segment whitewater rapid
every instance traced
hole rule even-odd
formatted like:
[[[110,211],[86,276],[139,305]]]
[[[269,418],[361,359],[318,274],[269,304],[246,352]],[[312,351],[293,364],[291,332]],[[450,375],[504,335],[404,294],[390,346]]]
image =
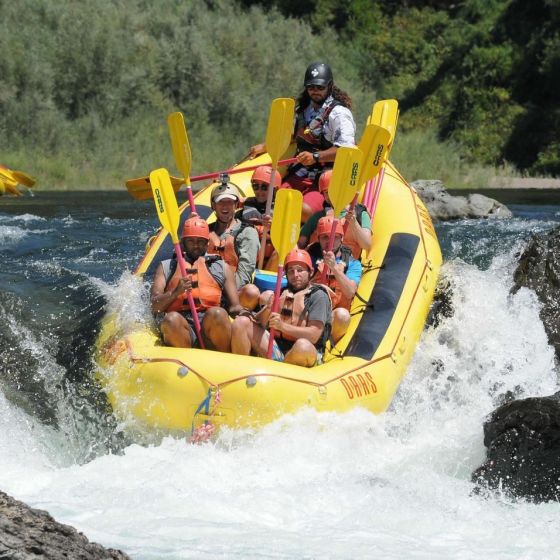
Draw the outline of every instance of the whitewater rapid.
[[[425,330],[408,372],[388,412],[378,417],[359,409],[346,414],[321,414],[309,409],[281,419],[257,432],[225,430],[214,443],[193,447],[184,439],[165,438],[143,445],[124,440],[120,446],[103,448],[104,431],[97,433],[99,447],[89,455],[84,447],[91,447],[96,434],[83,435],[84,421],[60,422],[64,430],[33,418],[0,390],[0,488],[34,507],[48,510],[57,520],[75,527],[93,541],[126,551],[134,559],[210,559],[221,558],[322,559],[326,558],[535,559],[560,557],[560,505],[513,502],[500,495],[487,498],[473,494],[469,475],[484,459],[482,423],[508,390],[519,397],[549,395],[558,389],[553,349],[548,345],[535,295],[526,289],[510,294],[516,258],[524,243],[516,232],[532,227],[524,220],[512,221],[506,226],[488,226],[483,236],[471,240],[465,231],[472,226],[457,224],[443,231],[448,259],[441,273],[450,286],[453,315]],[[90,288],[104,297],[125,322],[142,320],[146,286],[126,272],[113,282],[89,276]],[[44,375],[60,379],[40,337],[28,335],[25,343],[44,356]],[[25,332],[15,309],[4,303],[0,311],[13,328]],[[500,246],[491,243],[493,227],[502,228]],[[77,395],[71,395],[72,405],[75,410]],[[70,397],[59,394],[63,405]]]

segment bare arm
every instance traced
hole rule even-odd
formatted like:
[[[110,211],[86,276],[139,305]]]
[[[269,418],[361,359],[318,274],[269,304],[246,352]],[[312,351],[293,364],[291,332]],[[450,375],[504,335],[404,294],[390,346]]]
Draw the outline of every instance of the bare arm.
[[[179,295],[191,289],[192,285],[190,279],[182,278],[173,291],[164,291],[167,283],[162,264],[160,264],[156,271],[152,285],[150,297],[152,313],[164,312]]]
[[[335,257],[333,252],[327,252],[324,256],[324,261],[331,271],[341,289],[344,296],[349,299],[353,298],[357,290],[357,286],[355,282],[347,277],[344,271],[344,263],[336,263]]]
[[[337,146],[333,146],[323,151],[319,151],[319,162],[324,163],[333,162],[335,158],[338,148]],[[299,153],[296,157],[297,161],[303,165],[310,166],[316,163],[313,157],[313,153],[308,151],[304,151]]]
[[[348,223],[348,229],[352,231],[354,238],[360,247],[368,252],[370,251],[372,240],[372,233],[370,229],[362,227],[358,222],[355,215],[354,211],[349,210],[345,216]]]
[[[297,339],[302,338],[309,340],[312,344],[316,344],[320,338],[324,329],[324,324],[320,321],[311,321],[305,326],[295,326],[280,319],[280,313],[271,313],[269,320],[269,327]]]

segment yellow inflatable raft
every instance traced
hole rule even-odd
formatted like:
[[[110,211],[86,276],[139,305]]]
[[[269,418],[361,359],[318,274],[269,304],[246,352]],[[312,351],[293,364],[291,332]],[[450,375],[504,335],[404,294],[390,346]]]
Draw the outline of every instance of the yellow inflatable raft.
[[[178,349],[164,346],[153,326],[140,325],[130,332],[119,332],[116,317],[105,317],[97,344],[98,377],[118,418],[134,417],[139,424],[168,431],[188,431],[210,421],[214,426],[257,427],[308,405],[319,411],[345,412],[355,407],[363,407],[375,413],[386,410],[404,375],[423,328],[433,296],[442,259],[438,241],[428,212],[415,192],[388,161],[373,225],[373,245],[369,255],[363,257],[364,273],[351,307],[352,319],[348,333],[333,347],[326,350],[323,364],[309,369],[261,358],[241,356],[200,349]],[[150,280],[159,261],[170,256],[172,249],[168,236],[160,231],[152,240],[135,273]],[[197,212],[212,219],[209,198],[211,185],[195,195]],[[252,195],[249,171],[230,176],[246,197]],[[265,154],[258,159],[243,163],[240,167],[270,162]],[[188,214],[188,203],[181,206],[182,218]]]
[[[36,183],[35,179],[20,171],[11,170],[0,164],[0,195],[7,194],[17,196],[21,196],[21,193],[17,186],[20,184],[30,188]]]

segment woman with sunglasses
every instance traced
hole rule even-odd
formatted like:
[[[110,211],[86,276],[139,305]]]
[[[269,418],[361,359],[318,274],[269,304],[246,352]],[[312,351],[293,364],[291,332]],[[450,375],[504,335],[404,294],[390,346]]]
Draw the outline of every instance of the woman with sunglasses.
[[[296,154],[297,162],[290,166],[281,188],[295,188],[303,193],[304,199],[302,222],[306,221],[311,215],[322,210],[323,198],[318,189],[318,180],[321,173],[326,169],[332,168],[338,146],[355,146],[355,124],[351,110],[352,101],[347,93],[334,85],[333,76],[330,66],[322,62],[314,62],[308,66],[304,78],[304,88],[297,99],[294,138],[297,148]],[[258,144],[250,149],[250,156],[255,157],[266,151],[265,144]]]

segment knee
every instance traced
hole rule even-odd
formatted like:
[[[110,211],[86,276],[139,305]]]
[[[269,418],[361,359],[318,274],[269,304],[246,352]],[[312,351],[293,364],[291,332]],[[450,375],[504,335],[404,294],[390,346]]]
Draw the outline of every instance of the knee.
[[[222,308],[216,307],[212,307],[206,311],[204,315],[203,322],[205,325],[222,324],[229,324],[229,317],[226,311]]]
[[[310,341],[306,339],[300,338],[293,344],[292,350],[297,353],[303,355],[316,354],[316,348]]]
[[[231,325],[233,334],[246,331],[250,328],[251,322],[250,318],[245,316],[237,316]]]
[[[253,284],[247,284],[240,289],[239,296],[239,301],[241,306],[249,310],[253,310],[256,306],[259,300],[260,292],[257,286]]]
[[[170,329],[175,329],[179,327],[185,320],[181,314],[175,311],[170,312],[166,313],[160,324],[160,330],[163,332]]]
[[[259,304],[264,307],[265,306],[270,302],[274,295],[274,292],[271,290],[265,290],[259,297]]]
[[[333,319],[333,323],[335,322],[339,324],[348,324],[351,318],[349,310],[345,308],[337,308],[333,310],[332,315]]]

